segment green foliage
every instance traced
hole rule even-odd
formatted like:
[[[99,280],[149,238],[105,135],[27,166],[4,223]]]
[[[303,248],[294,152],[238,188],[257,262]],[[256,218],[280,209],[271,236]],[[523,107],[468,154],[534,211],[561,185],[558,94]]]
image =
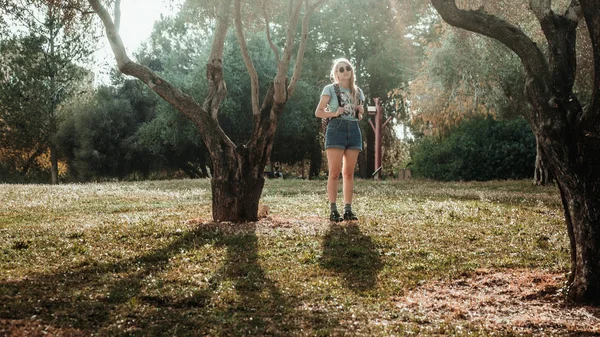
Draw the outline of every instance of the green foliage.
[[[219,122],[224,130],[235,143],[240,144],[247,142],[252,131],[253,119],[251,99],[251,81],[238,46],[237,39],[231,31],[228,35],[223,56],[227,63],[223,70],[228,92],[227,97],[219,113]],[[260,100],[262,101],[276,73],[276,61],[264,34],[246,34],[246,40],[250,56],[257,71],[260,90]]]
[[[196,61],[208,59],[210,36],[209,29],[202,24],[194,25],[181,25],[179,19],[164,18],[157,23],[150,39],[138,55],[140,60],[199,101],[202,101],[207,90],[205,77],[206,65]],[[317,105],[321,88],[307,84],[307,81],[300,80],[297,85],[297,90],[286,106],[284,114],[279,121],[271,159],[275,162],[295,163],[305,159],[312,153],[321,149],[318,140],[318,122],[314,116],[314,110]],[[223,129],[236,144],[243,144],[249,139],[253,118],[250,99],[251,83],[234,34],[230,32],[227,36],[224,53],[225,66],[224,75],[228,91],[226,100],[222,103],[219,115],[219,123]],[[142,127],[139,132],[140,142],[154,154],[159,154],[163,158],[175,153],[184,162],[186,155],[190,158],[204,157],[207,162],[208,154],[206,150],[198,151],[199,147],[204,148],[199,135],[192,124],[168,104],[160,103],[156,118]],[[270,46],[263,32],[257,33],[247,32],[246,37],[250,55],[258,74],[261,94],[265,94],[276,72],[276,62]],[[192,52],[185,45],[194,45],[199,47]]]
[[[493,115],[503,119],[511,119],[521,115],[530,108],[524,96],[524,77],[519,58],[503,45],[492,39],[451,28],[442,29],[438,41],[429,45],[423,63],[422,70],[418,77],[412,81],[408,89],[412,113],[412,133],[417,136],[430,134],[445,135],[449,129],[464,119],[479,115]]]
[[[100,87],[92,100],[72,107],[68,112],[57,136],[57,140],[61,151],[66,159],[70,176],[78,181],[99,180],[110,178],[129,179],[140,173],[142,178],[147,178],[153,172],[181,170],[191,178],[203,177],[207,175],[206,167],[208,163],[207,152],[196,129],[191,122],[181,115],[172,112],[172,107],[158,97],[140,82],[136,80],[128,80],[115,87]]]
[[[197,101],[202,102],[208,89],[206,79],[206,65],[198,60],[206,60],[210,52],[211,30],[205,27],[205,23],[185,23],[182,17],[185,13],[180,13],[180,17],[173,18],[165,17],[156,22],[150,38],[138,52],[137,57],[141,63],[149,67],[184,92],[194,97]],[[154,92],[144,88],[150,97],[158,100],[155,109],[155,114],[152,119],[140,126],[135,135],[137,145],[152,155],[155,169],[164,168],[171,170],[181,170],[191,178],[206,177],[208,173],[207,168],[210,164],[209,154],[196,127],[178,111],[164,100],[158,98]]]
[[[477,117],[466,121],[451,130],[449,135],[444,138],[426,137],[420,140],[412,150],[413,166],[413,175],[427,178],[446,181],[461,180],[467,181],[472,180],[519,179],[532,177],[536,154],[535,139],[524,118],[511,121],[498,121],[491,118]]]
[[[382,1],[361,1],[354,0],[326,3],[319,12],[314,14],[305,58],[307,78],[321,86],[330,82],[329,75],[332,60],[339,57],[346,57],[355,64],[357,83],[369,97],[386,97],[387,92],[394,88],[406,78],[413,64],[410,58],[411,50],[404,37],[399,38],[400,26],[400,17],[390,7],[389,3]]]
[[[35,170],[34,175],[42,171],[49,171],[51,166],[48,158],[44,158],[48,151],[54,147],[54,138],[60,122],[62,107],[74,97],[90,89],[91,83],[90,73],[79,65],[86,62],[94,47],[93,29],[90,29],[89,20],[84,18],[76,22],[69,22],[65,14],[66,9],[54,7],[46,2],[32,3],[19,3],[15,2],[3,7],[11,25],[10,34],[0,40],[0,134],[1,148],[0,159],[9,167],[8,171],[16,172],[25,177],[30,169]]]
[[[286,105],[284,114],[279,121],[273,146],[271,160],[274,162],[281,162],[290,164],[294,164],[310,158],[313,152],[318,152],[320,157],[321,147],[319,143],[319,133],[321,121],[314,116],[314,111],[319,99],[321,89],[299,80],[296,92],[290,99]]]
[[[153,157],[153,169],[166,168],[173,170],[183,170],[190,178],[207,177],[207,168],[210,164],[210,160],[208,155],[208,151],[203,143],[198,130],[190,121],[181,114],[175,112],[169,104],[160,100],[156,108],[156,116],[150,121],[142,125],[137,131],[135,137],[137,146],[146,151]]]
[[[484,104],[495,111],[504,118],[513,118],[521,114],[522,110],[527,108],[524,94],[524,75],[519,58],[506,47],[497,41],[486,37],[467,32],[450,29],[442,36],[441,47],[435,50],[427,62],[427,68],[433,79],[439,82],[446,91],[452,91],[463,90],[469,94],[475,96],[479,104]],[[518,110],[514,108],[515,101],[520,105]]]
[[[74,106],[68,111],[56,137],[61,150],[67,161],[70,175],[79,180],[84,181],[109,177],[122,178],[133,172],[138,172],[147,175],[152,163],[151,158],[136,142],[135,135],[137,130],[141,124],[152,117],[154,106],[156,102],[155,98],[148,98],[140,88],[141,83],[129,80],[121,88],[109,87],[102,87],[98,89],[93,100]]]
[[[44,56],[44,43],[42,37],[32,36],[4,41],[0,44],[0,52],[6,58],[0,69],[0,79],[7,79],[0,81],[0,120],[2,124],[2,147],[22,151],[34,149],[39,144],[46,145],[48,140],[48,133],[43,126],[51,124],[53,117],[47,112],[46,99],[50,93],[46,79],[48,75],[46,64],[40,61]]]

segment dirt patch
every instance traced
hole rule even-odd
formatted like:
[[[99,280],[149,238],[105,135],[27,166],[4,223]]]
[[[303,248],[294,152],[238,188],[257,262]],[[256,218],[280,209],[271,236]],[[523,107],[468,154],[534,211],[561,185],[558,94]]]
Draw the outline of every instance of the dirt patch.
[[[289,229],[296,232],[313,234],[316,232],[323,233],[328,229],[330,224],[327,219],[316,217],[308,217],[293,219],[276,216],[269,216],[257,223],[259,227],[264,228],[265,232],[271,231],[274,229],[278,229],[282,230]]]
[[[316,217],[310,217],[295,219],[269,215],[255,222],[238,223],[234,223],[226,221],[222,222],[215,222],[201,218],[190,219],[185,221],[185,226],[194,229],[215,230],[229,235],[234,234],[236,235],[254,233],[260,236],[276,236],[282,233],[315,236],[324,235],[330,228],[330,224],[327,219]],[[346,222],[339,225],[344,226]]]
[[[62,328],[55,327],[34,319],[30,320],[16,319],[12,320],[6,319],[0,319],[0,336],[15,337],[29,337],[42,336],[49,337],[67,336],[71,337],[86,336],[90,334],[81,330],[61,327]]]
[[[404,296],[396,299],[397,305],[404,313],[421,317],[430,322],[461,324],[478,327],[490,331],[504,330],[520,334],[555,335],[600,336],[600,308],[566,305],[560,292],[565,280],[564,274],[535,270],[513,270],[498,272],[481,270],[470,277],[448,282],[437,281],[425,284]]]

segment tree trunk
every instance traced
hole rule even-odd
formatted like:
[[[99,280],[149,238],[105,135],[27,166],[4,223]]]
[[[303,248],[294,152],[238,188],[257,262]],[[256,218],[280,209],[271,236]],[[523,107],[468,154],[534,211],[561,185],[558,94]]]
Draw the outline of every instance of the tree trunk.
[[[575,74],[575,40],[574,35],[576,23],[551,14],[545,16],[540,20],[549,44],[549,60],[548,65],[550,78],[542,82],[538,80],[544,76],[536,73],[527,72],[526,93],[534,111],[529,115],[530,124],[538,142],[538,147],[541,157],[547,160],[549,172],[553,174],[559,188],[565,214],[565,220],[570,240],[571,272],[569,279],[568,298],[576,303],[587,304],[600,304],[600,198],[600,138],[596,129],[588,123],[581,123],[584,113],[579,101],[572,91]]]
[[[536,136],[536,156],[534,174],[534,179],[533,184],[540,186],[544,186],[548,184],[552,181],[552,177],[548,166],[544,160],[543,160],[541,147],[539,142]]]
[[[254,115],[254,134],[248,143],[235,146],[225,146],[227,153],[216,152],[214,147],[208,147],[213,165],[213,177],[211,181],[212,191],[212,212],[214,221],[228,221],[235,222],[256,221],[258,217],[258,206],[264,184],[264,170],[269,161],[275,136],[276,126],[285,106],[285,102],[275,105],[275,85],[271,85],[267,92],[259,114]]]
[[[541,157],[547,160],[550,173],[553,174],[559,188],[565,213],[565,220],[570,240],[571,272],[569,279],[568,298],[577,303],[600,304],[600,198],[600,140],[597,127],[585,122],[586,113],[598,116],[598,111],[589,110],[585,112],[572,90],[576,74],[576,28],[578,24],[578,14],[582,10],[576,2],[572,2],[564,17],[547,11],[541,1],[537,3],[537,14],[548,43],[548,68],[550,77],[543,82],[538,80],[545,78],[543,74],[527,72],[526,93],[534,110],[530,117],[533,129],[541,151]]]
[[[458,9],[455,0],[430,0],[446,22],[452,25],[491,37],[503,43],[519,56],[524,66],[526,77],[526,94],[533,109],[525,115],[538,141],[539,154],[546,162],[558,185],[565,213],[565,218],[571,246],[571,274],[569,280],[568,298],[577,303],[600,304],[600,88],[600,2],[593,0],[572,0],[564,15],[557,14],[552,9],[552,2],[547,0],[530,0],[529,6],[540,23],[549,47],[546,54],[518,27],[485,12],[483,7],[476,11]],[[585,17],[594,49],[594,84],[589,107],[584,111],[572,90],[577,69],[576,30],[581,17]]]
[[[367,159],[364,150],[359,153],[358,161],[359,175],[362,179],[366,179],[370,178],[367,173]],[[363,149],[364,147],[364,142],[363,144]]]
[[[114,7],[114,20],[100,0],[88,0],[94,11],[101,19],[119,68],[123,73],[137,77],[194,123],[199,130],[211,157],[212,169],[213,217],[215,221],[226,221],[239,222],[256,220],[258,215],[258,205],[264,184],[263,172],[271,153],[277,123],[286,103],[296,87],[301,70],[308,32],[309,15],[325,0],[318,0],[311,5],[306,1],[297,1],[291,8],[284,49],[281,59],[277,55],[277,73],[261,107],[259,105],[259,94],[258,75],[250,57],[243,31],[243,25],[241,15],[241,0],[235,0],[232,10],[232,0],[223,0],[219,2],[217,17],[212,46],[207,66],[208,93],[202,107],[190,96],[183,93],[151,70],[134,62],[128,57],[119,33],[120,19],[120,1],[116,1]],[[247,144],[235,145],[223,131],[218,122],[219,107],[226,95],[227,91],[223,75],[223,50],[232,11],[234,12],[235,29],[239,47],[250,78],[251,86],[251,98],[254,123],[251,138]],[[291,81],[288,84],[288,74],[295,45],[296,30],[303,5],[305,9],[300,40]],[[276,51],[275,45],[271,43],[271,47]]]
[[[216,166],[220,167],[220,171],[215,171],[211,181],[212,193],[212,212],[214,221],[230,221],[234,222],[245,221],[257,221],[258,207],[260,198],[264,184],[264,178],[262,172],[265,168],[249,167],[249,161],[244,154],[236,154],[236,161],[223,160]]]
[[[321,168],[322,162],[322,148],[320,142],[319,145],[314,147],[311,151],[310,156],[310,158],[309,179],[311,179],[319,176]]]
[[[20,172],[21,176],[26,176],[27,173],[35,161],[37,157],[38,157],[46,150],[41,147],[39,147],[28,159],[23,166]]]
[[[588,175],[587,177],[578,177],[574,179],[557,179],[563,203],[571,247],[571,273],[569,277],[569,287],[567,295],[569,299],[577,303],[583,303],[600,304],[600,232],[597,227],[600,222],[600,200],[598,196],[600,192],[600,181],[597,176]],[[596,151],[598,156],[600,151]]]
[[[202,177],[202,173],[190,163],[184,163],[179,166],[179,168],[191,179],[195,179],[200,178]]]
[[[361,162],[366,164],[365,169],[361,168],[361,174],[364,173],[363,178],[368,179],[372,178],[372,176],[375,171],[375,134],[371,127],[368,127],[366,133],[366,144],[363,144],[364,148],[362,152],[361,152],[365,159],[361,160]]]
[[[203,177],[201,178],[212,178],[212,173],[209,172],[209,170],[206,165],[201,165],[201,170],[203,174]]]
[[[51,174],[51,183],[56,186],[59,182],[58,177],[58,165],[57,152],[56,145],[52,144],[50,146]]]

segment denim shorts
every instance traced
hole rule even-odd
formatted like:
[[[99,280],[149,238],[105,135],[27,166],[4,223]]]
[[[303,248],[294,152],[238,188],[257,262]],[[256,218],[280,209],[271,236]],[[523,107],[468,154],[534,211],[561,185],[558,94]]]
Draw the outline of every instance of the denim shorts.
[[[325,139],[325,149],[333,148],[362,150],[362,135],[357,121],[351,121],[340,118],[335,118],[330,120],[326,130]]]

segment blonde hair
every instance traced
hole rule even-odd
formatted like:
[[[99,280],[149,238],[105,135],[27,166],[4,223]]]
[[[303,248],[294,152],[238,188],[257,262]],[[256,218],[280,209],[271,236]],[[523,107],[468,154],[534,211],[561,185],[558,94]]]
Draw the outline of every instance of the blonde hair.
[[[337,71],[341,63],[345,63],[349,65],[352,69],[350,80],[350,89],[352,100],[353,105],[358,105],[358,88],[355,82],[355,69],[348,59],[344,58],[339,58],[334,60],[330,75],[330,79],[332,80],[332,83],[339,83],[337,76]]]

